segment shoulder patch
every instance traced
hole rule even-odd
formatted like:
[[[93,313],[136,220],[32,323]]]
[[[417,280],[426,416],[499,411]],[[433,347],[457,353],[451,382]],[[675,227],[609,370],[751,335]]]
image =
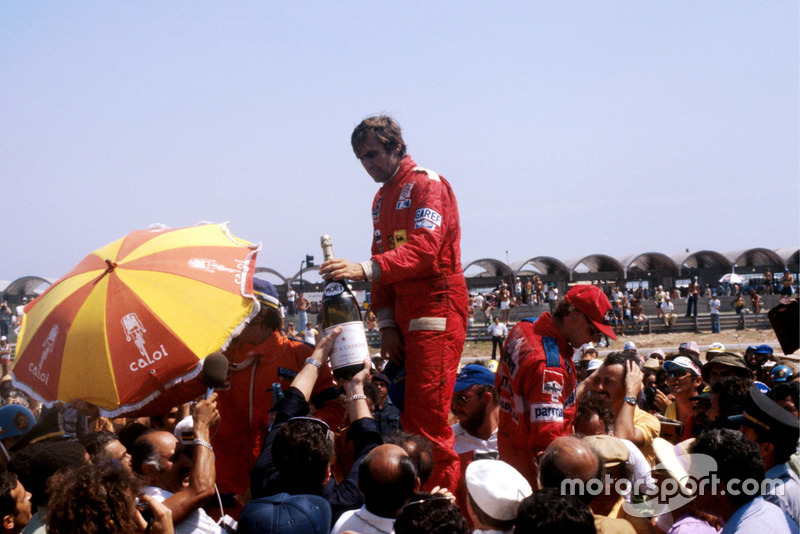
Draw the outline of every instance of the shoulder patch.
[[[423,172],[427,174],[428,178],[434,181],[440,182],[441,181],[440,177],[436,172],[417,166],[412,169],[413,171],[418,172]]]

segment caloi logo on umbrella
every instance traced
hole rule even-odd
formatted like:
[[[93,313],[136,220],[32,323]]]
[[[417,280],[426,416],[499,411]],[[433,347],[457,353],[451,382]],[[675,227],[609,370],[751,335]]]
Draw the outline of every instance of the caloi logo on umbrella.
[[[47,337],[42,346],[42,354],[37,366],[30,362],[28,369],[33,375],[42,382],[47,385],[49,380],[49,373],[43,373],[43,366],[46,359],[53,350],[59,332],[59,328],[57,324],[54,324],[49,332]]]
[[[162,350],[154,350],[150,356],[145,347],[146,342],[143,334],[147,332],[137,314],[135,313],[129,313],[122,317],[121,322],[126,337],[126,341],[133,341],[137,347],[142,356],[139,360],[130,363],[130,370],[134,372],[144,368],[153,364],[168,354],[163,344],[158,347]]]

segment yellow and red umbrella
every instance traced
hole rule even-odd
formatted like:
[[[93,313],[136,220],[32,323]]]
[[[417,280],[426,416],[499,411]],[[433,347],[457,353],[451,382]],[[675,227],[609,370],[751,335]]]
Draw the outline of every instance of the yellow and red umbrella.
[[[17,345],[13,379],[18,386],[46,404],[82,400],[97,405],[105,416],[115,416],[141,408],[170,388],[197,375],[203,366],[198,364],[207,354],[224,348],[258,311],[252,284],[256,255],[260,246],[232,237],[226,225],[204,224],[192,227],[174,229],[164,228],[136,231],[92,253],[27,306]]]

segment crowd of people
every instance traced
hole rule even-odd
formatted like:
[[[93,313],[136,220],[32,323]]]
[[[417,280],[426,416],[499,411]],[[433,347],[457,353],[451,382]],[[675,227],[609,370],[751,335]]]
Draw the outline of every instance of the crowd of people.
[[[5,377],[0,388],[0,447],[3,451],[0,502],[4,532],[318,532],[371,534],[377,532],[578,532],[750,532],[754,522],[771,520],[772,532],[796,532],[800,514],[800,460],[797,455],[800,390],[797,368],[777,362],[769,345],[752,346],[739,355],[714,342],[703,355],[695,342],[688,341],[669,354],[661,350],[640,352],[629,340],[622,351],[600,358],[593,342],[601,331],[613,337],[613,325],[605,320],[611,305],[595,286],[579,286],[566,294],[553,313],[514,325],[495,365],[481,362],[464,365],[457,374],[448,411],[459,468],[455,483],[444,487],[430,482],[434,464],[432,440],[403,428],[401,417],[409,393],[398,378],[386,376],[383,358],[366,359],[362,372],[337,384],[326,362],[337,331],[312,345],[287,337],[274,286],[256,280],[263,310],[227,350],[230,366],[226,388],[150,417],[104,419],[87,403],[42,409]],[[666,479],[685,485],[693,454],[714,458],[720,485],[736,478],[774,481],[767,491],[734,497],[704,496],[660,510],[656,506]],[[564,485],[597,480],[602,491],[568,491]],[[564,348],[581,347],[565,359]]]
[[[199,378],[172,386],[131,417],[109,420],[85,400],[41,408],[6,375],[0,383],[0,530],[10,533],[154,533],[337,534],[597,533],[749,533],[768,524],[770,533],[798,532],[800,501],[797,369],[774,362],[769,345],[752,346],[742,356],[715,343],[702,360],[698,344],[688,340],[671,355],[658,350],[642,354],[629,342],[622,351],[599,358],[595,344],[603,337],[616,339],[616,319],[625,315],[610,287],[578,284],[559,296],[556,286],[534,279],[497,289],[491,361],[460,366],[471,306],[460,260],[460,226],[456,198],[446,178],[419,166],[408,156],[399,125],[388,116],[363,119],[350,136],[353,153],[379,187],[372,204],[373,233],[370,258],[360,262],[331,257],[319,267],[323,279],[371,282],[371,320],[380,331],[381,356],[365,357],[361,370],[335,381],[328,361],[341,326],[323,336],[309,320],[312,307],[304,295],[290,291],[287,310],[298,324],[287,324],[274,285],[253,278],[254,314],[224,348],[228,366],[223,385],[209,391]],[[515,296],[534,304],[546,302],[550,310],[506,328]],[[704,482],[707,492],[697,491],[697,480]]]

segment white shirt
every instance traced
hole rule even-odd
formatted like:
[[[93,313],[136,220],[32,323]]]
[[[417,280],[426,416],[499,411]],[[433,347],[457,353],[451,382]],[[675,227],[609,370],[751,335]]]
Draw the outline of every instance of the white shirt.
[[[223,530],[206,513],[201,507],[191,514],[182,522],[174,526],[175,534],[222,534]],[[174,494],[164,489],[151,486],[145,486],[143,492],[161,502],[163,502]]]
[[[660,305],[662,310],[665,314],[669,314],[673,313],[674,309],[674,306],[671,301],[666,301]]]
[[[711,299],[708,304],[710,314],[719,314],[720,312],[720,308],[721,304],[719,300],[715,298]]]
[[[470,434],[457,423],[452,427],[455,437],[454,450],[459,455],[469,452],[473,452],[478,456],[484,458],[498,458],[497,428],[496,428],[487,440],[476,437]]]
[[[364,505],[361,509],[348,511],[342,514],[333,527],[330,534],[339,534],[345,531],[351,530],[360,534],[392,534],[395,518],[386,518],[378,516],[368,511]]]
[[[505,324],[501,322],[502,323],[492,323],[486,330],[491,333],[493,337],[494,336],[504,337],[508,334],[508,330]]]
[[[629,450],[629,458],[626,463],[633,469],[632,491],[636,486],[637,482],[642,481],[638,493],[643,494],[655,489],[655,482],[652,477],[650,465],[641,450],[633,443],[626,439],[620,439]],[[631,492],[623,496],[626,501],[630,502],[631,496]]]

